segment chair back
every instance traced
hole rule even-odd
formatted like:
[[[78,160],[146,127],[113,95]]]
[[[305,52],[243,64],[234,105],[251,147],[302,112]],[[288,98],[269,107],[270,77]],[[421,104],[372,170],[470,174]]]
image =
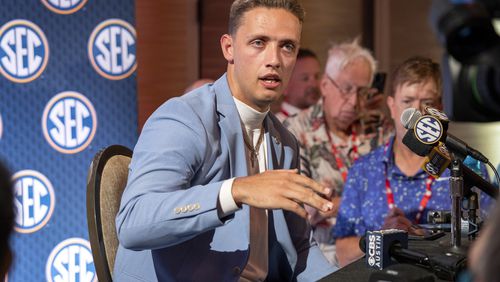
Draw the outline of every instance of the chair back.
[[[96,272],[99,281],[112,281],[112,275],[117,249],[119,244],[116,232],[115,223],[115,218],[119,209],[121,197],[126,185],[128,176],[128,167],[132,156],[132,152],[129,148],[119,145],[113,145],[99,151],[94,157],[89,170],[87,181],[87,197],[86,201],[89,236]]]

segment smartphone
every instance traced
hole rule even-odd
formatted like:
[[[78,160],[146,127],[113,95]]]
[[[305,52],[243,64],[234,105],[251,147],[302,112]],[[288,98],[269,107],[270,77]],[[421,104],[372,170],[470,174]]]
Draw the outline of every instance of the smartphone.
[[[388,75],[384,72],[377,72],[374,77],[374,79],[371,87],[377,89],[378,92],[380,93],[384,93],[386,77]]]

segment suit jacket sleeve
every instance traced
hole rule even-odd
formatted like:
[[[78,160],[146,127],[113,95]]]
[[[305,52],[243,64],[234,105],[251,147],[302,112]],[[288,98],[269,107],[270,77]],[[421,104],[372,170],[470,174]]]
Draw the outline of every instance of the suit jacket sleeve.
[[[206,165],[211,161],[206,159],[214,156],[212,147],[218,144],[210,145],[215,137],[209,135],[217,135],[217,118],[215,113],[208,113],[213,115],[213,121],[202,121],[205,117],[200,117],[189,104],[180,99],[173,99],[163,105],[153,114],[145,125],[134,151],[132,161],[129,168],[129,177],[127,186],[122,197],[121,206],[116,221],[117,231],[120,242],[125,248],[136,250],[164,248],[189,240],[199,234],[215,228],[223,224],[217,216],[217,200],[222,181],[208,181],[199,185],[193,185],[195,175],[201,171],[208,173]]]

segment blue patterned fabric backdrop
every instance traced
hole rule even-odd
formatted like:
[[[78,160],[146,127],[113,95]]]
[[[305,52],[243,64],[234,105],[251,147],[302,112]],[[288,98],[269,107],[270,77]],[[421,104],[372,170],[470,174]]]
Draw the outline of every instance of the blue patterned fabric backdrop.
[[[112,144],[121,144],[132,148],[137,139],[136,70],[136,38],[133,0],[2,0],[0,6],[0,157],[8,166],[14,175],[15,190],[16,222],[12,242],[15,257],[7,281],[97,281],[88,239],[86,216],[86,179],[89,166],[95,153],[102,148]]]

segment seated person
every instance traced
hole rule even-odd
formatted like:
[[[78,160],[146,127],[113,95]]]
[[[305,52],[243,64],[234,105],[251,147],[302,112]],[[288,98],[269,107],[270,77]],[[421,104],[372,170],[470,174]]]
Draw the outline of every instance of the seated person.
[[[124,191],[116,221],[119,243],[113,275],[114,281],[316,281],[336,270],[324,257],[312,238],[304,203],[327,213],[333,205],[321,196],[327,197],[331,190],[305,176],[298,174],[299,160],[299,146],[296,140],[269,111],[270,105],[281,96],[292,72],[299,46],[304,12],[297,0],[235,0],[230,9],[228,34],[222,35],[220,42],[223,55],[227,62],[226,72],[215,82],[196,89],[178,98],[171,99],[154,112],[145,124],[135,148],[130,166],[127,186]]]
[[[315,53],[307,49],[300,48],[298,53],[296,63],[287,87],[284,92],[284,99],[281,105],[280,111],[275,116],[281,121],[283,121],[290,116],[294,116],[303,110],[317,103],[321,96],[319,85],[321,71],[321,67],[318,59]]]
[[[405,109],[412,107],[418,109],[422,112],[425,107],[429,106],[440,109],[441,105],[441,79],[439,65],[430,59],[419,57],[412,57],[396,68],[392,76],[392,84],[387,102],[396,128],[395,136],[387,143],[362,158],[350,169],[338,215],[336,225],[333,231],[337,246],[337,255],[341,267],[361,257],[363,253],[358,246],[359,239],[369,230],[389,229],[393,228],[405,230],[412,234],[419,235],[420,230],[413,224],[424,223],[429,210],[448,210],[452,207],[449,191],[449,170],[447,169],[440,178],[434,179],[421,169],[424,158],[417,155],[401,142],[406,131],[400,121],[400,116]]]
[[[15,213],[14,215],[13,188],[10,174],[6,168],[0,163],[0,198],[1,202],[0,209],[0,223],[1,221],[0,230],[0,280],[4,278],[8,271],[12,261],[12,255],[9,243],[9,239],[13,230]]]
[[[296,115],[285,120],[283,124],[297,137],[300,145],[301,169],[304,174],[332,189],[333,193],[331,200],[334,205],[334,210],[328,214],[323,214],[309,208],[310,222],[314,227],[314,236],[328,260],[335,265],[335,244],[331,235],[331,229],[334,224],[348,169],[357,157],[367,153],[383,143],[389,135],[385,128],[379,128],[368,134],[358,129],[359,118],[361,113],[375,112],[381,114],[380,108],[384,105],[383,95],[374,96],[370,101],[364,100],[372,91],[371,86],[375,70],[375,60],[368,50],[361,47],[355,39],[353,42],[343,43],[333,46],[329,51],[324,73],[320,85],[322,98],[318,103]],[[371,122],[381,124],[381,119]]]

